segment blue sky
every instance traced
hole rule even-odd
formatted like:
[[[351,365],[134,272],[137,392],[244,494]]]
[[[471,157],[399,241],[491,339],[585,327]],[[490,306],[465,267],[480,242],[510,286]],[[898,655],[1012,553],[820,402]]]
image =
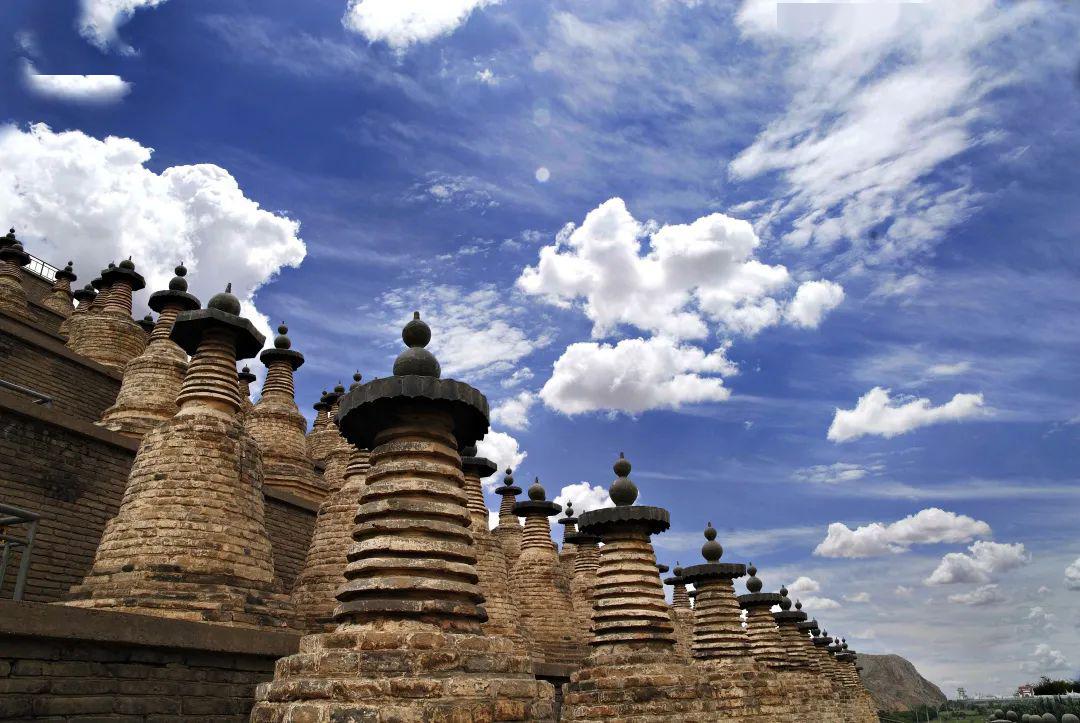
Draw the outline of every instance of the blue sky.
[[[497,412],[485,451],[579,508],[600,504],[619,450],[632,460],[642,502],[671,509],[673,529],[655,540],[662,561],[696,562],[706,521],[719,527],[727,558],[755,561],[767,586],[795,583],[809,611],[859,651],[901,653],[943,688],[1003,693],[1036,676],[1080,673],[1080,544],[1077,540],[1080,318],[1077,198],[1080,11],[1066,3],[929,2],[804,5],[764,0],[524,3],[519,0],[378,1],[248,2],[19,0],[0,9],[8,62],[0,87],[0,223],[13,223],[30,251],[84,273],[129,253],[157,289],[182,257],[202,298],[232,280],[258,324],[285,320],[308,362],[297,375],[298,400],[307,412],[320,391],[359,369],[368,377],[388,375],[401,324],[415,307],[430,321],[444,370],[483,389]]]

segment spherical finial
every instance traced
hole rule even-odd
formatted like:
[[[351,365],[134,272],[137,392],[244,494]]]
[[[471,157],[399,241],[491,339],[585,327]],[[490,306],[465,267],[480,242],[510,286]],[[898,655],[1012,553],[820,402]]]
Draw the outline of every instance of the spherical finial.
[[[625,457],[623,452],[620,452],[619,459],[613,464],[613,470],[618,477],[624,477],[628,476],[631,470],[631,466],[629,462]]]
[[[249,374],[251,373],[250,368],[248,365],[244,365],[246,366],[242,367],[242,372],[245,374]]]
[[[747,571],[750,576],[746,583],[747,590],[751,593],[759,593],[763,587],[763,583],[757,576],[757,568],[752,563],[748,566]]]
[[[710,521],[704,531],[704,535],[707,541],[701,548],[701,554],[708,563],[715,563],[719,561],[723,553],[723,548],[716,540],[717,534]]]
[[[240,302],[232,293],[232,285],[230,282],[226,287],[225,291],[214,295],[207,304],[208,308],[213,309],[236,316],[240,315],[241,307]]]
[[[546,496],[546,492],[539,482],[539,478],[536,477],[533,484],[528,488],[528,496],[530,500],[539,501],[545,500]]]
[[[789,611],[792,605],[792,602],[788,596],[788,591],[786,587],[782,586],[779,591],[779,593],[781,596],[781,600],[778,604],[783,611]]]
[[[169,284],[169,290],[178,291],[186,292],[188,289],[188,284],[185,278],[187,270],[182,261],[174,270],[175,275]]]
[[[135,268],[135,266],[130,255],[128,258],[120,262],[119,267],[126,270],[133,271]]]
[[[635,485],[627,476],[631,469],[631,465],[621,452],[620,456],[613,466],[614,471],[618,477],[612,484],[609,494],[612,501],[618,506],[631,506],[638,497],[638,491]]]
[[[357,388],[361,384],[362,378],[361,374],[358,369],[353,375],[353,382],[350,386],[350,390]]]
[[[797,611],[801,611],[803,606],[802,605],[801,601],[797,599],[794,606]]]
[[[288,326],[283,322],[277,327],[278,334],[275,338],[274,343],[275,348],[280,349],[291,349],[291,340],[287,335],[289,330]]]
[[[477,456],[478,451],[476,445],[474,444],[462,448],[460,451],[460,455],[464,458],[465,457],[473,457]]]
[[[675,577],[682,577],[684,571],[679,561],[677,561],[675,566],[672,572]]]
[[[334,393],[339,396],[343,395],[346,391],[341,381],[340,380],[334,388]]]
[[[506,467],[505,474],[503,482],[504,486],[509,487],[514,484],[514,480],[512,470],[510,467]]]
[[[394,362],[393,371],[395,376],[417,376],[440,377],[441,369],[437,360],[431,352],[425,349],[431,338],[431,331],[429,326],[421,320],[419,312],[414,312],[414,318],[407,323],[402,331],[402,338],[408,348],[400,353]]]

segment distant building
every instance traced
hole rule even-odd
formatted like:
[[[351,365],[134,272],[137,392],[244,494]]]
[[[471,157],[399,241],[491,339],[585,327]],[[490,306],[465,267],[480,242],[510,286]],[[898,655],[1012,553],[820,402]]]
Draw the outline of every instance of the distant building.
[[[1017,688],[1017,697],[1022,698],[1030,698],[1035,697],[1035,694],[1032,685],[1022,685]]]

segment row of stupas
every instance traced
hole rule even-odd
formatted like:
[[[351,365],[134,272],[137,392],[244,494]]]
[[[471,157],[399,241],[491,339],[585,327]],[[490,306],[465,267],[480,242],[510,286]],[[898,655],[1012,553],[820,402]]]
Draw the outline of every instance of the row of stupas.
[[[536,479],[523,498],[509,469],[497,491],[502,497],[498,525],[489,531],[481,481],[495,473],[495,464],[477,455],[475,444],[488,432],[489,408],[483,393],[463,382],[442,378],[439,363],[427,348],[431,331],[417,313],[401,333],[407,348],[395,359],[392,376],[337,388],[319,400],[311,433],[295,402],[294,374],[304,361],[282,324],[270,350],[228,289],[203,307],[188,291],[183,264],[167,287],[149,297],[158,320],[141,324],[132,318],[132,294],[146,285],[130,259],[111,265],[79,292],[71,292],[72,268],[57,275],[52,295],[67,317],[63,332],[72,351],[123,371],[121,390],[100,424],[141,441],[118,513],[106,525],[91,570],[63,604],[247,627],[291,627],[305,631],[298,653],[278,661],[274,680],[260,686],[251,720],[326,723],[333,720],[414,721],[556,720],[877,721],[873,705],[858,676],[855,653],[824,631],[781,591],[766,593],[754,567],[725,562],[712,524],[705,529],[704,562],[672,571],[673,602],[668,604],[651,540],[671,525],[666,509],[638,505],[629,461],[620,454],[610,492],[613,507],[576,513],[567,505],[561,549],[552,541],[550,519],[563,512]],[[276,576],[264,516],[264,484],[321,503],[305,565],[289,592]],[[27,302],[6,279],[17,273],[26,253],[10,233],[0,249],[0,302],[7,311]],[[257,354],[267,369],[261,397],[252,405],[247,392],[256,377],[236,364]],[[547,665],[570,674],[560,697],[542,673]],[[748,574],[747,594],[736,597],[733,581]]]

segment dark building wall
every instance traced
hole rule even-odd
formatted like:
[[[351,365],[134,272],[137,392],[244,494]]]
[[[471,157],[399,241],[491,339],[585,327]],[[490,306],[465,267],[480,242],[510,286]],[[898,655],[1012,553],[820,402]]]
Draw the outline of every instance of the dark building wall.
[[[283,499],[284,494],[267,490],[265,510],[265,522],[273,548],[275,572],[287,591],[291,590],[296,577],[302,568],[314,529],[317,511],[312,509],[309,504],[298,499]]]
[[[243,629],[123,613],[0,601],[0,720],[107,721],[247,721],[257,683],[272,679],[275,660],[296,651],[299,637],[289,632]]]
[[[31,403],[22,398],[0,391],[0,501],[41,515],[34,543],[25,599],[46,602],[58,600],[88,572],[105,523],[118,509],[136,449],[136,441]],[[6,577],[1,596],[11,597],[14,580],[13,568]]]
[[[70,351],[59,337],[15,321],[0,314],[0,379],[32,389],[53,398],[53,406],[58,411],[76,418],[91,422],[98,421],[105,410],[114,402],[119,391],[122,375]]]

